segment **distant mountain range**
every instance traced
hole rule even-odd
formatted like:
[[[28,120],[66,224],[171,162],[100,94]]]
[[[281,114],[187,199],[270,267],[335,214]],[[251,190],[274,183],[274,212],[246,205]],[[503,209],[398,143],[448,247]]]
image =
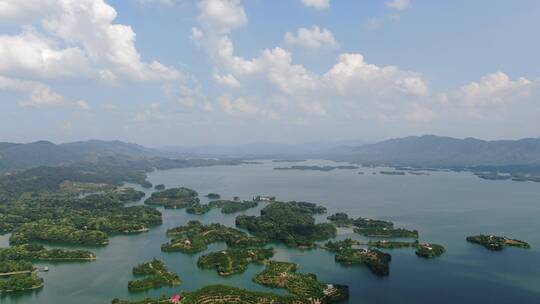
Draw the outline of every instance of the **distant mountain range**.
[[[0,171],[22,169],[44,165],[52,166],[65,165],[83,161],[92,161],[103,157],[120,155],[135,158],[157,157],[192,158],[216,157],[221,158],[279,158],[283,159],[314,158],[321,158],[369,164],[400,166],[433,167],[470,167],[493,166],[535,166],[540,168],[540,138],[529,138],[517,140],[502,140],[488,141],[471,138],[461,139],[428,135],[386,140],[378,143],[368,144],[358,141],[315,142],[302,144],[275,144],[265,143],[224,146],[205,146],[190,148],[173,147],[156,149],[147,148],[137,144],[115,141],[90,140],[63,144],[57,144],[47,141],[41,141],[24,144],[0,142]]]
[[[91,161],[101,157],[119,155],[124,155],[132,157],[141,157],[156,156],[162,153],[161,152],[135,144],[118,141],[109,141],[92,140],[63,144],[57,144],[47,141],[39,141],[25,144],[9,143],[0,143],[0,170],[4,170],[23,169],[42,165],[51,166],[65,165],[82,161]]]
[[[540,138],[528,138],[517,140],[499,140],[489,141],[472,138],[460,139],[430,135],[424,136],[414,136],[387,140],[377,143],[351,147],[343,147],[336,151],[332,158],[363,163],[429,167],[461,167],[484,166],[533,165],[540,165]]]

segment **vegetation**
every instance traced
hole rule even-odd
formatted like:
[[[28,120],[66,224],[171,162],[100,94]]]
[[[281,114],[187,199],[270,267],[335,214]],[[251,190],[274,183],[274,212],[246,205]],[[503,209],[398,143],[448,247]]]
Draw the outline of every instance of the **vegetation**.
[[[336,233],[336,229],[333,224],[324,223],[316,224],[313,215],[319,213],[326,212],[325,208],[312,203],[298,202],[273,202],[261,210],[260,216],[251,216],[241,215],[236,218],[236,225],[247,230],[253,234],[268,241],[282,242],[290,246],[313,246],[313,241],[324,240],[335,237]]]
[[[426,258],[432,258],[437,257],[441,255],[445,252],[445,248],[441,245],[435,244],[419,244],[417,247],[416,251],[416,255]]]
[[[265,270],[257,275],[254,279],[255,283],[274,288],[284,288],[300,299],[309,299],[315,302],[317,300],[321,303],[335,303],[348,298],[348,287],[346,286],[320,283],[315,274],[301,274],[297,273],[297,265],[293,263],[270,261],[267,265]]]
[[[353,225],[354,223],[354,219],[350,218],[349,217],[346,213],[337,213],[327,217],[328,220],[334,224],[339,227],[349,227]]]
[[[161,191],[166,189],[164,188],[166,188],[164,184],[157,184],[159,185],[155,185],[154,188],[156,190]]]
[[[378,241],[370,241],[368,244],[369,247],[384,249],[390,249],[409,248],[415,248],[420,245],[419,244],[418,240],[417,240],[413,242],[405,242],[393,241],[382,240]]]
[[[204,214],[215,208],[221,208],[221,212],[225,214],[230,214],[243,211],[254,207],[258,206],[258,203],[254,201],[242,201],[220,200],[216,200],[206,204],[196,204],[187,208],[186,211],[187,213],[196,214],[201,215],[199,214]]]
[[[512,239],[505,237],[489,235],[473,235],[475,236],[470,236],[466,238],[467,241],[473,243],[481,245],[490,250],[495,251],[499,251],[508,246],[514,247],[525,248],[530,248],[530,246],[527,242],[515,239]]]
[[[328,220],[338,227],[354,227],[354,231],[357,233],[367,237],[392,238],[418,238],[418,230],[410,230],[402,228],[394,228],[394,224],[389,221],[369,219],[360,217],[356,219],[352,219],[346,213],[337,213],[327,217]]]
[[[210,285],[202,288],[194,292],[189,292],[183,293],[182,304],[237,304],[241,303],[250,304],[268,303],[291,304],[309,304],[314,303],[307,299],[301,299],[291,296],[282,296],[269,293],[255,292],[233,287],[221,285]],[[161,304],[171,302],[167,296],[155,299],[146,299],[139,301],[126,301],[118,299],[113,299],[112,304]]]
[[[205,196],[208,198],[214,200],[219,199],[221,198],[220,194],[214,193],[209,193]]]
[[[355,246],[360,245],[359,241],[348,238],[347,239],[339,241],[329,241],[322,247],[325,249],[332,252],[338,252],[343,250],[352,248]]]
[[[239,249],[231,249],[207,254],[200,257],[197,263],[199,267],[208,269],[209,268],[215,268],[220,276],[230,276],[230,275],[243,273],[251,263],[261,263],[274,255],[274,251],[272,248],[266,249],[261,248],[259,249],[250,249],[243,248]]]
[[[399,171],[380,171],[379,173],[383,175],[394,175],[401,176],[405,175],[405,172]]]
[[[133,268],[133,275],[138,276],[146,276],[145,278],[128,282],[128,289],[133,292],[140,291],[144,291],[149,289],[158,288],[165,286],[171,286],[180,285],[182,282],[178,275],[174,273],[168,271],[168,269],[163,262],[156,259],[153,259],[152,261],[140,264]]]
[[[39,277],[34,273],[28,273],[26,274],[19,274],[11,276],[5,280],[0,280],[0,292],[12,292],[29,290],[38,289],[43,287],[43,279]]]
[[[335,261],[341,264],[348,265],[353,265],[362,264],[367,266],[371,271],[373,273],[379,276],[385,276],[389,275],[389,265],[391,261],[391,255],[380,251],[375,249],[344,249],[337,252],[335,256]]]
[[[229,247],[238,248],[261,246],[265,244],[265,241],[257,237],[252,237],[239,230],[218,224],[203,225],[198,221],[190,221],[187,226],[181,226],[167,230],[167,235],[172,238],[170,242],[161,246],[161,250],[167,252],[197,253],[206,250],[209,244],[219,242],[225,242]]]
[[[104,245],[108,244],[108,237],[106,233],[96,230],[82,230],[78,229],[72,225],[66,224],[57,224],[51,220],[42,220],[37,222],[25,224],[14,231],[10,238],[10,244],[15,245],[28,243],[32,241],[46,241],[60,243],[66,243],[90,245]]]
[[[31,244],[26,244],[18,246],[14,246],[7,248],[0,248],[0,263],[4,261],[40,261],[63,260],[95,260],[96,256],[91,252],[84,250],[76,250],[54,249],[46,249],[43,245]],[[0,271],[0,273],[9,271]]]
[[[273,169],[276,170],[304,170],[325,171],[331,171],[337,169],[342,169],[340,170],[347,169],[357,169],[360,167],[351,165],[339,166],[318,166],[298,165],[293,165],[295,166],[287,167],[277,167]]]
[[[158,206],[162,206],[168,209],[178,209],[190,207],[199,203],[198,194],[197,192],[191,189],[183,187],[178,188],[172,188],[162,191],[152,193],[151,197],[146,200],[144,204]]]

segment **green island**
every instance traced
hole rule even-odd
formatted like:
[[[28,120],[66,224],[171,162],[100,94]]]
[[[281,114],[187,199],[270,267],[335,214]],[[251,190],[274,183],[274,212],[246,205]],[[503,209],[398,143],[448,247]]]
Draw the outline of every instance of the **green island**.
[[[257,237],[253,237],[248,235],[244,232],[237,229],[218,224],[203,225],[198,221],[190,221],[187,226],[176,227],[168,230],[167,235],[171,238],[170,242],[162,245],[160,250],[167,252],[197,253],[206,250],[209,244],[219,242],[224,242],[230,247],[236,248],[241,247],[255,247],[264,245],[265,241]]]
[[[174,286],[181,285],[182,281],[176,273],[170,272],[163,262],[154,258],[152,261],[140,264],[134,267],[132,271],[134,276],[146,276],[145,278],[128,282],[128,290],[132,292],[144,291],[150,289],[159,288],[163,286]]]
[[[145,194],[130,188],[68,182],[63,182],[58,185],[58,191],[53,193],[21,193],[17,199],[0,204],[0,233],[13,232],[9,242],[13,244],[22,244],[34,241],[46,241],[79,244],[100,245],[108,244],[108,234],[142,232],[162,223],[161,213],[153,208],[141,206],[125,206],[126,203],[138,200]],[[95,190],[99,188],[101,192],[82,195],[90,189]]]
[[[254,279],[255,283],[274,288],[285,288],[293,295],[301,299],[307,299],[313,301],[319,301],[319,303],[336,303],[348,298],[348,287],[343,285],[327,284],[319,282],[316,275],[311,273],[305,274],[296,273],[298,265],[293,263],[271,261],[267,263],[265,270],[257,275]],[[310,303],[317,303],[315,302],[307,302]]]
[[[334,166],[319,166],[313,165],[315,166],[303,165],[293,165],[295,166],[285,167],[275,167],[274,170],[304,170],[321,171],[325,172],[334,170],[338,169],[339,170],[346,170],[359,169],[359,167],[357,166],[352,165]]]
[[[281,242],[289,246],[298,247],[313,247],[315,241],[326,240],[336,236],[337,231],[334,225],[329,223],[315,223],[314,215],[326,212],[326,208],[313,203],[301,202],[272,202],[260,211],[260,216],[253,216],[241,215],[236,218],[236,226],[247,230],[254,235],[270,242]]]
[[[335,256],[335,261],[340,264],[347,265],[355,265],[362,264],[366,266],[370,269],[373,274],[380,276],[389,276],[389,265],[391,261],[391,255],[375,249],[355,249],[351,248],[349,249],[344,249],[337,252]]]
[[[199,257],[197,264],[200,267],[206,269],[215,268],[220,276],[227,276],[244,273],[250,263],[261,263],[270,258],[274,255],[274,250],[271,248],[261,248],[255,249],[240,248],[236,249],[230,249],[222,251],[210,253]]]
[[[476,235],[472,236],[469,236],[465,239],[469,242],[481,245],[486,248],[493,251],[499,251],[508,246],[512,247],[525,248],[530,248],[530,245],[526,242],[521,240],[506,238],[508,237],[489,235]]]
[[[187,213],[195,214],[199,215],[204,214],[215,208],[221,208],[221,213],[226,214],[230,214],[247,210],[248,209],[253,208],[258,206],[258,202],[254,201],[246,201],[224,200],[217,200],[209,202],[208,204],[195,204],[185,209]]]
[[[158,191],[162,191],[166,189],[164,188],[166,188],[164,184],[157,184],[159,185],[155,185],[154,188],[154,189]]]
[[[379,173],[383,175],[390,175],[401,176],[405,175],[405,172],[399,171],[380,171]]]
[[[377,241],[369,241],[367,245],[371,248],[388,249],[411,248],[416,248],[419,244],[418,240],[411,242],[387,241],[389,240],[381,240]]]
[[[281,296],[270,293],[249,291],[244,289],[232,287],[224,285],[210,285],[193,292],[187,292],[183,293],[181,303],[185,304],[260,304],[265,303],[269,304],[273,303],[286,304],[313,304],[316,303],[307,299],[302,299],[292,296]],[[163,297],[153,299],[149,298],[138,301],[130,301],[118,299],[113,299],[112,304],[158,304],[171,303],[170,297]]]
[[[5,261],[53,261],[72,260],[89,261],[96,260],[96,255],[90,251],[82,250],[68,250],[55,248],[51,249],[46,249],[43,245],[33,244],[23,244],[25,245],[14,246],[7,248],[0,248],[0,266]],[[0,273],[3,273],[5,269],[0,268]]]
[[[437,257],[441,255],[446,251],[444,246],[436,244],[424,243],[419,243],[418,239],[413,242],[403,242],[395,241],[382,240],[378,241],[370,241],[367,245],[371,248],[388,249],[411,248],[416,248],[415,252],[417,256],[427,258],[432,258]]]
[[[320,247],[334,253],[346,249],[348,249],[361,245],[361,242],[349,238],[346,239],[337,241],[329,241],[322,246]]]
[[[443,254],[446,250],[443,245],[425,243],[427,244],[419,244],[416,248],[416,252],[415,252],[417,256],[427,258],[432,258],[437,257]]]
[[[326,217],[329,221],[338,227],[354,227],[354,232],[367,237],[390,238],[413,238],[417,239],[419,235],[417,230],[410,230],[402,228],[394,228],[394,224],[389,221],[369,219],[360,217],[356,219],[350,218],[346,213],[337,213]]]
[[[385,276],[389,275],[389,265],[391,261],[391,255],[375,249],[368,249],[354,248],[354,246],[359,244],[359,242],[351,239],[346,239],[341,241],[329,241],[322,247],[328,250],[335,253],[335,261],[340,264],[345,265],[365,265],[376,275],[381,276]]]
[[[97,258],[92,252],[81,250],[47,249],[42,245],[28,244],[24,245],[14,246],[7,248],[0,248],[0,284],[0,292],[11,292],[37,289],[43,287],[43,279],[36,274],[36,270],[31,261],[92,261]]]
[[[144,202],[147,205],[158,206],[162,206],[168,209],[180,209],[190,207],[199,203],[198,193],[191,189],[183,187],[177,188],[171,188],[163,191],[155,192]]]
[[[204,196],[207,197],[209,199],[216,200],[221,198],[221,195],[216,193],[209,193],[206,195]]]
[[[36,273],[32,272],[30,273],[26,273],[13,275],[6,279],[0,279],[0,293],[4,293],[26,291],[33,290],[42,288],[44,285],[43,279],[39,277]]]

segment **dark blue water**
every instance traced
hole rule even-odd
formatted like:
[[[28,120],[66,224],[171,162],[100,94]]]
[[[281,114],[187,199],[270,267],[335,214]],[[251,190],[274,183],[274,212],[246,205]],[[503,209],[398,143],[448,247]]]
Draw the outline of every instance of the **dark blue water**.
[[[354,217],[361,216],[393,220],[398,226],[420,230],[421,241],[439,243],[446,246],[447,252],[440,258],[429,260],[418,258],[411,249],[390,250],[393,257],[389,278],[376,277],[363,267],[343,267],[335,264],[333,255],[323,250],[302,251],[279,246],[274,260],[292,261],[300,264],[300,272],[315,272],[321,281],[350,285],[351,303],[540,303],[540,184],[531,182],[493,181],[482,180],[468,173],[434,172],[429,176],[405,176],[371,175],[383,169],[335,170],[330,172],[308,171],[277,171],[272,168],[283,164],[267,162],[260,165],[248,165],[182,169],[152,172],[148,179],[155,184],[162,183],[169,187],[188,186],[202,193],[217,192],[227,199],[237,195],[246,200],[257,194],[272,194],[283,200],[302,200],[320,203],[328,207],[329,212],[346,212]],[[199,255],[168,254],[160,252],[160,245],[168,240],[164,234],[168,228],[183,224],[192,219],[198,219],[206,223],[219,222],[233,227],[235,215],[222,215],[217,209],[203,216],[188,215],[182,210],[162,210],[165,223],[147,233],[131,236],[115,236],[108,247],[93,249],[98,255],[97,262],[50,265],[50,272],[41,274],[45,280],[45,287],[38,292],[0,297],[1,304],[40,303],[109,303],[113,297],[139,299],[148,296],[168,295],[183,290],[192,290],[208,284],[222,283],[254,290],[271,290],[251,282],[252,277],[264,268],[259,265],[251,265],[244,275],[221,279],[213,270],[199,270],[195,264]],[[172,271],[178,272],[185,284],[177,288],[164,288],[140,294],[132,294],[127,291],[127,282],[132,279],[131,267],[154,257],[164,260]],[[464,241],[467,235],[480,233],[499,234],[526,240],[533,246],[530,250],[508,248],[501,252],[492,252]],[[352,237],[363,240],[349,231],[341,229],[339,238]],[[209,251],[224,249],[223,243],[210,246]],[[335,164],[327,161],[309,161],[304,164]],[[7,236],[1,236],[0,246],[7,246]],[[257,214],[260,208],[248,210],[248,214]]]

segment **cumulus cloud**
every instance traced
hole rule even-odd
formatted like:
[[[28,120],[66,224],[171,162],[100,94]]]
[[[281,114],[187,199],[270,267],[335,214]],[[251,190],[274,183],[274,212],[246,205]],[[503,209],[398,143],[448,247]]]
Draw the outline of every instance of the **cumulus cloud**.
[[[399,10],[403,10],[411,7],[412,5],[411,0],[393,0],[391,1],[385,2],[385,6],[389,8]]]
[[[326,9],[330,7],[330,0],[301,0],[302,4],[307,7],[312,7],[319,10]]]
[[[175,79],[180,76],[179,72],[156,61],[144,62],[135,46],[135,33],[130,26],[114,23],[117,16],[117,11],[103,0],[59,0],[55,1],[41,0],[32,1],[31,6],[27,1],[5,0],[0,3],[4,9],[0,9],[0,16],[8,19],[29,22],[26,26],[38,26],[31,30],[27,30],[17,35],[4,35],[0,37],[0,61],[0,71],[13,75],[33,73],[41,78],[48,78],[61,76],[68,77],[91,74],[99,80],[104,75],[102,71],[107,71],[105,79],[111,79],[121,75],[134,80],[166,80]],[[60,47],[66,44],[70,47]]]
[[[73,102],[66,101],[64,97],[50,88],[50,87],[40,82],[24,80],[0,76],[0,91],[13,92],[27,96],[25,100],[21,102],[21,105],[26,106],[74,106],[85,110],[89,108],[89,106],[86,102],[81,100]]]
[[[351,115],[351,110],[364,112],[381,110],[392,111],[392,118],[419,121],[429,116],[426,109],[413,105],[429,95],[428,85],[419,72],[401,70],[395,66],[379,66],[366,62],[362,54],[341,54],[334,65],[324,73],[315,73],[301,64],[295,63],[291,52],[281,47],[263,49],[258,56],[248,58],[238,55],[229,34],[232,29],[246,23],[227,21],[221,18],[221,14],[207,12],[209,3],[200,6],[199,26],[192,30],[192,39],[206,50],[216,66],[216,70],[223,73],[213,75],[214,80],[225,87],[237,89],[235,94],[247,96],[263,90],[275,96],[271,98],[250,98],[240,97],[219,99],[217,108],[230,115],[243,116],[257,116],[268,119],[274,115],[264,115],[260,113],[277,113],[281,116],[285,113],[292,115],[294,111],[314,116]],[[310,28],[299,28],[296,33],[288,32],[285,36],[286,44],[314,49],[338,45],[330,30],[314,26]],[[244,10],[239,2],[221,0],[213,11],[234,11],[233,15],[243,16]],[[276,96],[285,96],[280,104],[270,103],[263,101],[271,99],[277,100]],[[242,17],[230,20],[248,20]],[[216,24],[224,24],[220,29]]]
[[[308,49],[331,48],[335,48],[338,44],[331,31],[325,28],[322,29],[317,26],[313,26],[310,28],[299,28],[296,34],[288,31],[285,35],[285,41],[290,45],[303,47]]]
[[[468,104],[473,106],[492,105],[498,105],[508,103],[528,97],[533,87],[534,82],[524,77],[514,80],[510,79],[509,76],[502,72],[497,72],[483,76],[478,82],[472,82],[463,86],[455,93],[457,98],[461,99]]]
[[[278,119],[278,115],[271,110],[261,108],[253,103],[247,101],[243,98],[232,99],[227,96],[221,96],[219,99],[219,103],[223,111],[228,114],[235,116],[247,117],[251,118],[262,117],[272,119]]]
[[[380,67],[376,65],[365,62],[364,57],[360,54],[341,54],[338,59],[336,64],[324,75],[324,79],[337,89],[342,94],[371,93],[380,96],[390,93],[402,93],[408,95],[426,95],[428,91],[428,87],[419,73],[403,71],[394,66],[388,66]]]
[[[199,16],[201,23],[217,32],[223,33],[227,33],[235,29],[244,25],[248,22],[247,16],[241,3],[240,0],[200,0],[198,5],[201,12]]]
[[[241,86],[239,81],[231,74],[224,75],[214,74],[213,77],[216,82],[221,85],[226,86],[233,88],[238,88]]]

